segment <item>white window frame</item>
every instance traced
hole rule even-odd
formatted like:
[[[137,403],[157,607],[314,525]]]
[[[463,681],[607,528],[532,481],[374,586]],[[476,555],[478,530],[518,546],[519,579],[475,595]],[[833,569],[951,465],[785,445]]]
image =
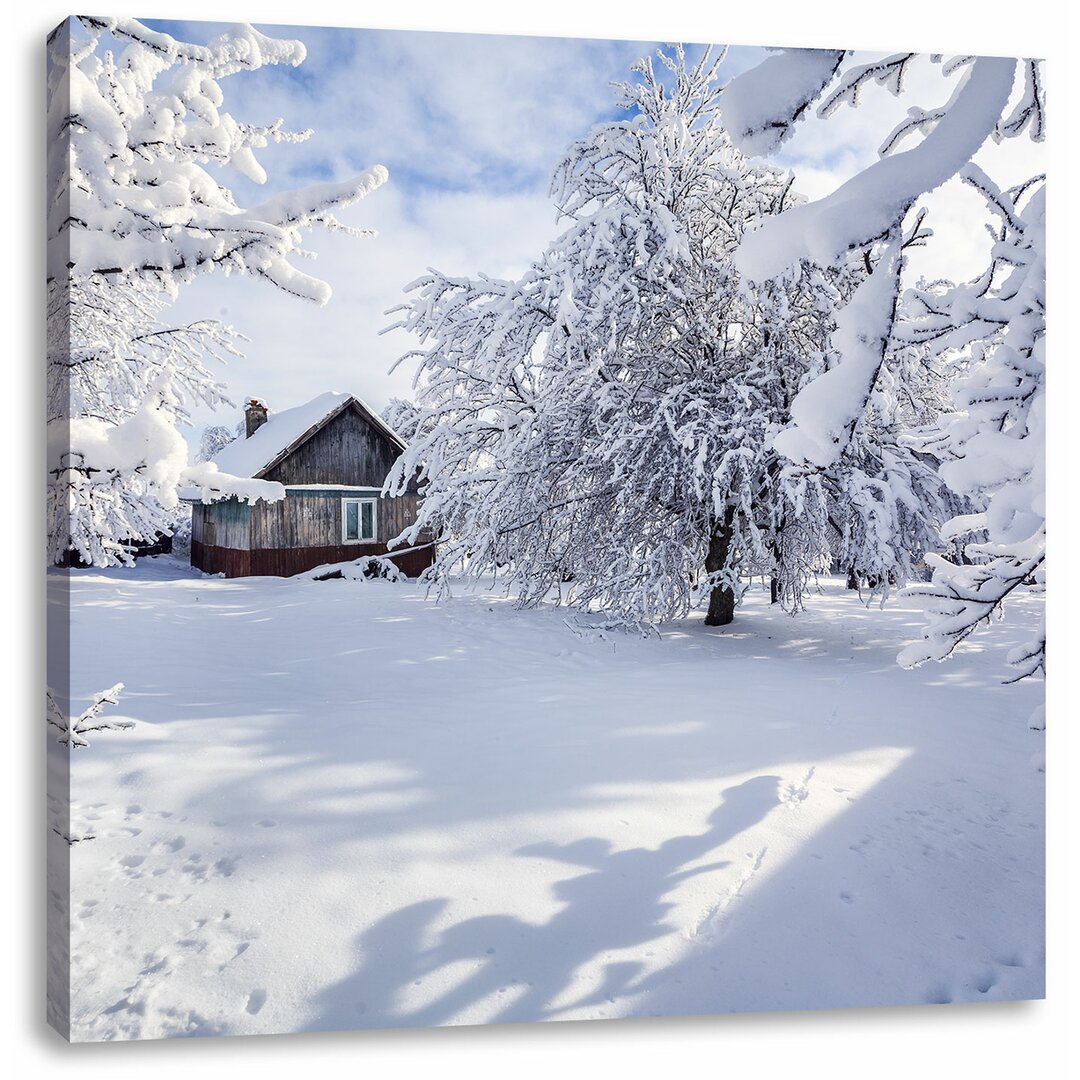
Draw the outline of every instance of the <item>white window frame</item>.
[[[341,535],[343,544],[366,544],[377,543],[378,526],[377,499],[369,497],[348,496],[341,498]],[[363,525],[363,515],[362,508],[363,504],[370,504],[372,508],[371,515],[372,533],[370,537],[361,536],[357,538],[348,538],[347,533],[347,506],[350,502],[358,504],[358,531],[362,533]]]

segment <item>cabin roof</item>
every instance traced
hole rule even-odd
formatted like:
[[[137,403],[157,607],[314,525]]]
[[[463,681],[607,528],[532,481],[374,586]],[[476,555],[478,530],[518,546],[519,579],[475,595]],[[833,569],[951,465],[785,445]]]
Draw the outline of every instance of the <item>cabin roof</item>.
[[[303,405],[274,414],[249,437],[237,439],[222,449],[211,459],[222,473],[245,478],[260,478],[345,410],[352,407],[402,451],[406,444],[367,404],[354,395],[330,391],[320,395]]]

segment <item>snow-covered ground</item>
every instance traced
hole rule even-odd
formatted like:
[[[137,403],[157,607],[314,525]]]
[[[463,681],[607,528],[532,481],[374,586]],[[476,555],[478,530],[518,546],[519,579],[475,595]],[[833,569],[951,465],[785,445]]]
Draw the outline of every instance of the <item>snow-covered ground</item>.
[[[574,636],[559,609],[519,612],[502,596],[469,594],[435,605],[410,583],[207,578],[163,557],[129,570],[71,572],[73,706],[120,680],[127,685],[111,716],[137,721],[133,730],[101,733],[72,755],[72,834],[95,836],[71,847],[73,1038],[89,1040],[1025,998],[1043,995],[1043,777],[1029,761],[1042,747],[1024,720],[1042,697],[1041,683],[1001,686],[1006,648],[1024,639],[1040,613],[1030,600],[948,663],[903,672],[894,656],[921,628],[920,616],[899,602],[867,609],[835,580],[794,620],[752,592],[730,628],[706,629],[699,617],[666,626],[657,638]],[[54,762],[69,752],[50,741]]]

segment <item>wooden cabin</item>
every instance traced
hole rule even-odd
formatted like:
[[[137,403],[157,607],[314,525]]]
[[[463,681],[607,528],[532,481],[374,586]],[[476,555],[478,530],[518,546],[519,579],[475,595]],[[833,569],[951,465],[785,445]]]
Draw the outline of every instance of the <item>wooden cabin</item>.
[[[325,393],[305,405],[271,416],[263,403],[249,400],[245,412],[246,435],[223,448],[212,459],[221,472],[240,477],[277,481],[285,487],[285,499],[274,502],[258,500],[250,502],[231,497],[207,503],[192,498],[191,564],[206,572],[237,576],[290,576],[324,564],[352,561],[367,555],[387,556],[407,575],[414,578],[433,562],[434,546],[422,540],[397,556],[389,552],[386,544],[416,520],[419,498],[414,488],[401,497],[383,497],[380,490],[391,467],[406,445],[362,400],[347,394]]]

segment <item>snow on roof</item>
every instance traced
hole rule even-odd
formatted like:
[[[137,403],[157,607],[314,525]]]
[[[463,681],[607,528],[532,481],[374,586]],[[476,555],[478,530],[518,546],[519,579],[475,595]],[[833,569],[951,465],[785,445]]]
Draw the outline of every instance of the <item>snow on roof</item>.
[[[355,395],[330,391],[320,395],[303,405],[274,414],[249,437],[240,437],[222,449],[211,459],[220,472],[239,477],[254,477],[268,466],[284,451],[350,401],[354,401],[368,413],[376,426],[401,447],[405,445],[402,439],[378,417],[374,411]]]

